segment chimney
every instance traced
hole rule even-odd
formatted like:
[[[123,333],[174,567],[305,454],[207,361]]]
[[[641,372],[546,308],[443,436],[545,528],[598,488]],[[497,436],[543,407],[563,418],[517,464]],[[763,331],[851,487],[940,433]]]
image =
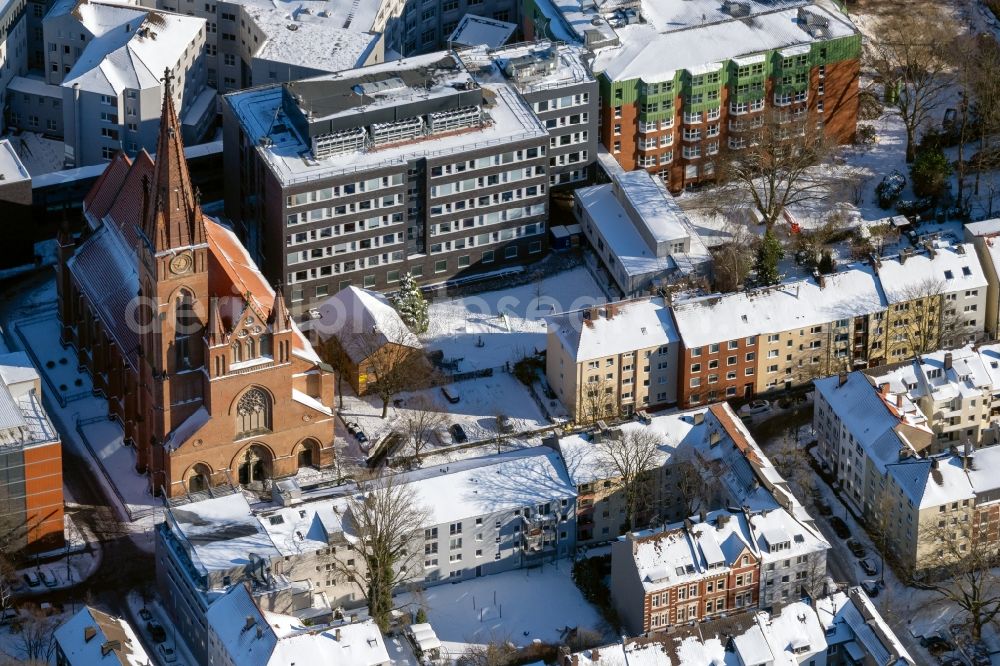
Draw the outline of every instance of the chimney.
[[[881,395],[886,396],[889,394],[890,388],[890,383],[884,382],[879,385]]]
[[[956,253],[960,255],[964,255],[965,253],[965,249],[964,245],[960,244],[954,247]]]
[[[908,249],[904,249],[900,251],[899,256],[899,262],[901,265],[906,263],[905,262],[908,257],[909,252]]]
[[[599,648],[594,647],[591,651],[591,657],[592,661],[598,661],[600,657],[600,653]]]
[[[838,374],[838,386],[842,386],[846,384],[848,378],[848,374],[846,372],[842,372]]]
[[[335,633],[335,637],[338,642],[341,641],[342,637],[342,631],[340,627],[337,627]]]
[[[948,370],[952,369],[953,363],[953,356],[951,352],[947,352],[944,357],[944,370]]]
[[[700,522],[705,523],[707,520],[707,512],[704,508],[700,510],[699,514],[699,518]]]
[[[896,407],[900,410],[904,409],[903,408],[903,396],[902,392],[896,394]]]
[[[821,274],[818,277],[818,282],[820,289],[824,289],[826,285],[826,279],[825,275]]]
[[[247,631],[251,629],[255,624],[255,620],[253,616],[248,615],[245,619],[245,623],[243,631]]]
[[[939,468],[939,461],[936,457],[931,460],[931,468],[935,470]]]

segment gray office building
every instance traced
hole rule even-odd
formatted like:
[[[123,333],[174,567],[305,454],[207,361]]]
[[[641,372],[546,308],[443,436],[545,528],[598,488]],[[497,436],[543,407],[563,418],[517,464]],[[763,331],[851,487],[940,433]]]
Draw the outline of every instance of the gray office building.
[[[470,278],[541,258],[546,251],[549,173],[549,133],[518,93],[505,82],[477,82],[454,54],[436,53],[305,80],[229,94],[223,104],[227,217],[239,222],[248,247],[270,279],[284,281],[293,315],[300,315],[348,285],[392,291],[407,271],[425,285]]]
[[[599,90],[597,82],[590,70],[588,61],[591,57],[583,47],[541,41],[495,49],[477,47],[460,51],[458,55],[479,83],[505,81],[516,89],[547,129],[549,136],[550,185],[554,187],[576,185],[591,178],[598,151]]]

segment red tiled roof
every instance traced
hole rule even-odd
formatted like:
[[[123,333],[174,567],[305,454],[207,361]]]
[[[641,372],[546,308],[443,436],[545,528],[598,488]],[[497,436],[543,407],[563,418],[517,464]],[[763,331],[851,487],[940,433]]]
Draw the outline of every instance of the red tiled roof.
[[[124,241],[126,245],[134,251],[137,247],[139,237],[138,233],[142,220],[143,178],[152,175],[154,165],[151,157],[145,151],[141,151],[137,156],[120,187],[116,197],[109,209],[108,215],[117,231]]]
[[[118,152],[84,198],[83,204],[84,210],[94,227],[107,214],[115,200],[130,169],[132,162],[124,152]]]

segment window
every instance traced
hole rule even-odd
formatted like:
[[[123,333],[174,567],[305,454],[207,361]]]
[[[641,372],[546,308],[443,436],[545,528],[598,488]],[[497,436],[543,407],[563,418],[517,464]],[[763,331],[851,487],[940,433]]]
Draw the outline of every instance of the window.
[[[260,387],[252,387],[239,400],[236,408],[237,430],[236,437],[240,437],[259,432],[269,432],[271,428],[271,399],[269,394]],[[239,348],[240,344],[236,343],[233,348]]]

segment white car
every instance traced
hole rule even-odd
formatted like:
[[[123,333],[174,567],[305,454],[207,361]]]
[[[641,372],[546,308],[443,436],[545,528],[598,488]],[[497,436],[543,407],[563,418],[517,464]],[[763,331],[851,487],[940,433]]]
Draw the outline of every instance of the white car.
[[[435,429],[435,435],[442,446],[450,446],[454,444],[454,439],[446,426],[440,426]]]
[[[768,412],[771,408],[770,402],[767,400],[760,399],[758,400],[754,400],[744,405],[739,409],[739,413],[745,415],[754,415]]]

